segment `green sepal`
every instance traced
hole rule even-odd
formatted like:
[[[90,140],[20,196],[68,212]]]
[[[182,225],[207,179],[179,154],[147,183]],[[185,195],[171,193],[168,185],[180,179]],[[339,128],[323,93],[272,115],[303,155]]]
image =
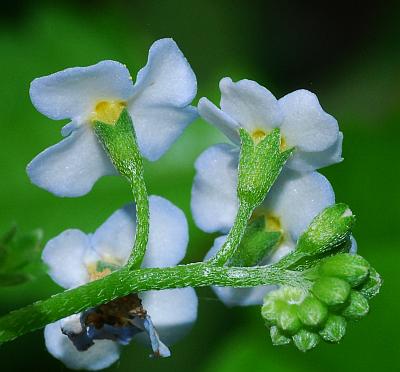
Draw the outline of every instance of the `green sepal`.
[[[370,266],[368,262],[362,257],[358,255],[354,255],[347,253],[342,253],[329,257],[322,261],[319,267],[319,274],[322,276],[332,276],[337,277],[346,281],[352,286],[350,287],[355,287],[359,285],[365,281],[369,274]]]
[[[347,323],[344,317],[338,315],[330,314],[327,319],[323,329],[319,333],[324,340],[330,342],[335,342],[333,343],[339,342],[346,333],[346,329]]]
[[[265,218],[260,217],[248,225],[240,243],[234,254],[228,264],[229,266],[242,267],[250,267],[259,264],[262,260],[275,246],[279,241],[281,237],[281,233],[277,232],[270,232],[265,229]]]
[[[299,319],[303,324],[307,326],[314,327],[318,326],[324,322],[328,315],[328,311],[327,307],[314,296],[307,296],[302,303],[298,305],[297,311]]]
[[[342,315],[348,319],[357,320],[363,318],[367,314],[369,310],[369,306],[368,301],[360,292],[352,290],[350,294],[348,306],[342,311]]]
[[[136,138],[133,123],[127,109],[123,109],[118,119],[115,124],[109,124],[98,121],[94,121],[94,129],[96,134],[112,162],[120,174],[130,179],[132,178],[132,174],[143,172],[143,161],[140,152],[136,143]]]
[[[383,281],[381,277],[377,271],[373,268],[371,267],[369,271],[369,276],[367,280],[360,286],[357,288],[367,299],[371,299],[379,293]]]
[[[293,340],[295,345],[300,351],[305,352],[317,346],[320,341],[320,336],[316,333],[303,329],[302,328],[299,332],[292,337]]]
[[[281,139],[279,129],[275,129],[262,140],[256,144],[248,132],[244,129],[240,127],[239,132],[241,140],[241,148],[238,172],[238,185],[237,189],[239,200],[246,202],[254,207],[258,205],[262,202],[278,176],[283,166],[291,154],[293,149],[281,151]]]
[[[351,287],[347,282],[341,279],[334,277],[321,277],[313,284],[312,291],[315,296],[324,303],[329,306],[334,306],[344,304],[350,294]]]
[[[273,345],[277,346],[282,345],[288,344],[291,342],[291,338],[288,337],[281,332],[277,326],[272,326],[270,329],[270,334]]]

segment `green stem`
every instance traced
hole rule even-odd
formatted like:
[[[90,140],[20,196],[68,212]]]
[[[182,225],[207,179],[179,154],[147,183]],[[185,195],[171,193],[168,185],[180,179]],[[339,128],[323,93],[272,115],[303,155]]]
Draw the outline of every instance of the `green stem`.
[[[240,201],[238,212],[235,219],[234,224],[229,233],[225,242],[221,248],[214,257],[209,260],[211,264],[219,266],[223,266],[234,254],[246,230],[247,224],[252,214],[254,207],[248,203],[244,201]]]
[[[308,282],[303,279],[301,273],[283,270],[270,266],[245,268],[241,267],[218,267],[203,263],[196,263],[165,268],[146,268],[133,271],[125,267],[101,279],[76,288],[68,290],[10,313],[0,318],[0,343],[10,341],[29,332],[39,329],[52,322],[100,304],[105,303],[133,292],[135,293],[150,290],[157,290],[186,287],[197,287],[214,285],[219,286],[246,287],[252,287],[260,285],[279,284],[291,285],[304,288],[308,288]]]

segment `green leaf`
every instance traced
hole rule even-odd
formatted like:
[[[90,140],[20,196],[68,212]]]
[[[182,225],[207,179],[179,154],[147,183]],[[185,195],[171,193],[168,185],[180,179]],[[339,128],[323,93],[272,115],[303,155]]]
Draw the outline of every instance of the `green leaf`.
[[[4,236],[0,238],[0,286],[11,286],[21,284],[34,279],[45,272],[41,259],[41,244],[43,234],[41,230],[36,230],[26,233],[19,233],[16,227],[12,227]]]

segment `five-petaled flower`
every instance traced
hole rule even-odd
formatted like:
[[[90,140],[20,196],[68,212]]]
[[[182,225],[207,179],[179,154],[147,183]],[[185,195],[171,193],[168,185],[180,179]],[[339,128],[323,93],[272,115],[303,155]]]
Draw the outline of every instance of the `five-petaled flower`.
[[[317,215],[324,209],[335,202],[334,192],[328,180],[322,175],[317,172],[300,173],[286,168],[279,177],[264,201],[254,212],[255,217],[264,217],[267,230],[280,232],[282,236],[274,251],[266,256],[258,265],[266,265],[277,261],[295,248],[296,241],[312,220]],[[230,144],[218,144],[206,149],[195,162],[196,174],[192,190],[191,208],[194,219],[198,227],[207,232],[215,232],[228,233],[233,224],[238,208],[237,187],[239,150]],[[265,286],[246,289],[223,287],[213,287],[217,295],[228,306],[262,304],[263,297],[273,287]],[[208,259],[216,254],[226,240],[226,234],[215,240],[214,245],[204,259]]]
[[[105,368],[113,363],[119,358],[120,350],[119,344],[126,345],[132,338],[151,343],[155,355],[168,356],[170,351],[163,343],[170,344],[175,342],[185,334],[196,320],[198,300],[193,288],[185,288],[143,292],[138,294],[132,294],[109,303],[66,318],[46,326],[45,331],[46,346],[51,354],[65,363],[69,368],[95,370]],[[135,208],[131,205],[117,211],[92,234],[87,234],[75,229],[67,230],[48,242],[43,252],[43,259],[49,268],[49,273],[53,280],[63,287],[69,289],[103,277],[125,264],[129,257],[134,240],[135,222]],[[150,196],[150,234],[146,253],[142,267],[166,267],[178,264],[185,256],[188,240],[188,228],[186,219],[182,211],[167,200],[157,196]]]
[[[231,140],[236,144],[241,144],[238,132],[239,127],[246,129],[257,143],[275,128],[280,128],[282,139],[282,148],[296,147],[294,154],[287,164],[289,168],[300,171],[312,171],[342,161],[341,155],[343,135],[339,130],[337,121],[334,117],[324,112],[315,94],[305,90],[298,90],[290,93],[278,100],[265,88],[252,80],[242,80],[235,82],[226,77],[220,81],[221,99],[221,110],[206,98],[201,98],[198,105],[199,114],[207,121],[215,125]]]
[[[87,194],[101,176],[117,174],[115,169],[96,137],[92,127],[95,120],[113,124],[117,120],[122,110],[127,109],[133,121],[139,147],[143,156],[153,161],[161,157],[182,133],[186,126],[197,117],[197,110],[190,104],[196,94],[197,88],[196,78],[188,62],[172,39],[162,39],[155,42],[150,49],[147,65],[139,71],[134,85],[128,70],[123,64],[113,61],[103,61],[91,66],[71,68],[34,80],[31,85],[30,92],[31,99],[36,109],[48,117],[55,120],[66,119],[72,120],[62,130],[64,140],[40,153],[28,166],[27,170],[30,178],[33,183],[59,196],[75,197]]]

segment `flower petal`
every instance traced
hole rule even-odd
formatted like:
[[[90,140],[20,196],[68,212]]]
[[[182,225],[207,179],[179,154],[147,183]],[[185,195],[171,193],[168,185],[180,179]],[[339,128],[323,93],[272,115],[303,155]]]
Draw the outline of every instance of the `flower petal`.
[[[227,114],[221,110],[210,101],[204,97],[199,100],[198,106],[198,110],[201,117],[208,122],[214,125],[219,129],[235,144],[240,145],[240,138],[238,132],[239,124]]]
[[[195,96],[197,89],[196,77],[188,62],[176,44],[172,39],[162,39],[155,42],[150,48],[148,61],[145,67],[139,71],[134,89],[134,94],[128,108],[133,120],[140,150],[148,160],[154,161],[164,154],[182,133],[186,126],[197,117],[197,111],[194,107],[188,106]]]
[[[172,289],[156,291],[149,291],[138,294],[142,300],[143,308],[147,310],[162,341],[168,345],[174,343],[184,336],[190,329],[197,318],[197,313],[198,301],[196,293],[193,288],[188,287],[184,288]],[[142,341],[146,339],[146,335],[141,334],[134,336]]]
[[[129,204],[113,213],[95,232],[91,237],[91,242],[94,249],[103,261],[121,266],[125,264],[129,257],[135,240],[136,222],[136,214],[134,204]]]
[[[287,166],[292,169],[302,172],[308,172],[331,165],[337,163],[341,162],[343,159],[341,155],[342,151],[343,133],[339,132],[337,140],[334,144],[327,149],[323,151],[315,152],[304,152],[300,150],[296,150],[294,154],[287,163]]]
[[[237,148],[231,145],[225,144],[219,144],[210,147],[199,156],[195,163],[196,173],[191,195],[191,208],[194,220],[197,226],[204,231],[209,232],[221,231],[222,232],[228,232],[233,224],[238,208],[238,203],[236,191],[237,185],[237,171],[239,152]]]
[[[149,199],[150,209],[150,227],[149,240],[142,267],[167,267],[177,265],[185,256],[189,238],[188,233],[188,225],[184,213],[170,201],[159,196],[152,195]]]
[[[279,99],[279,105],[284,115],[281,131],[289,147],[295,146],[302,151],[324,151],[333,145],[337,140],[339,131],[338,124],[335,118],[324,111],[321,106],[316,95],[306,90],[297,90]]]
[[[358,247],[357,242],[353,235],[350,236],[351,244],[351,245],[349,253],[355,255],[353,254],[357,254]]]
[[[147,65],[138,72],[134,88],[133,101],[145,101],[147,105],[151,106],[156,105],[172,105],[178,107],[183,107],[188,105],[196,95],[197,87],[196,77],[191,67],[173,39],[167,38],[158,40],[150,47]]]
[[[89,279],[87,268],[85,264],[85,259],[91,252],[90,241],[87,235],[79,230],[73,229],[69,229],[52,239],[48,241],[42,253],[42,258],[49,268],[49,274],[56,283],[65,288],[72,288],[87,283]]]
[[[240,126],[251,132],[258,129],[262,129],[268,132],[274,128],[279,127],[282,120],[282,114],[278,102],[271,92],[264,87],[253,81],[245,79],[234,83],[230,78],[226,77],[221,80],[219,85],[221,92],[221,109],[231,117],[238,122]]]
[[[33,80],[30,89],[30,96],[33,104],[37,110],[52,119],[56,119],[79,118],[86,119],[85,116],[90,114],[97,102],[107,100],[127,100],[133,93],[133,86],[129,72],[125,66],[118,62],[107,60],[87,67],[81,67],[69,68],[53,74]]]
[[[189,106],[181,108],[170,105],[161,105],[154,104],[154,106],[148,105],[143,101],[136,103],[129,107],[129,113],[131,114],[135,129],[139,148],[144,157],[151,161],[156,161],[167,151],[183,132],[186,127],[198,117],[196,108]]]
[[[62,333],[59,321],[46,326],[44,332],[46,346],[49,352],[56,358],[62,361],[68,368],[73,369],[100,370],[101,369],[106,368],[118,360],[120,353],[119,347],[115,342],[107,340],[96,340],[94,345],[90,347],[87,351],[78,351],[68,337]]]
[[[32,183],[58,196],[65,197],[75,197],[84,195],[90,191],[97,180],[104,175],[111,175],[116,174],[116,171],[91,129],[86,127],[82,127],[57,144],[43,151],[30,162],[27,167],[27,171]]]
[[[296,242],[300,235],[307,227],[315,216],[319,214],[324,209],[335,202],[334,192],[330,183],[324,176],[316,172],[308,173],[300,173],[288,170],[284,170],[281,174],[268,195],[262,206],[264,208],[280,219],[284,231],[290,234],[291,239]]]

